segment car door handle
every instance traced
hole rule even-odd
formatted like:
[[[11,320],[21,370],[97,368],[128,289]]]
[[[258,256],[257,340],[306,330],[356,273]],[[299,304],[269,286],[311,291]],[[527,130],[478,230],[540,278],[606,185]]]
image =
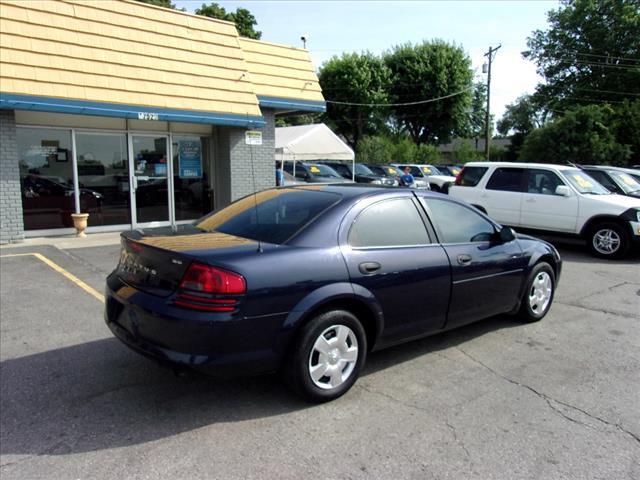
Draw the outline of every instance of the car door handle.
[[[534,203],[537,201],[533,198],[529,198],[525,201],[528,203]]]
[[[457,256],[457,261],[459,265],[465,266],[469,265],[471,263],[472,259],[471,255],[465,254],[461,254]]]
[[[364,262],[359,265],[359,269],[361,273],[365,275],[369,275],[374,273],[381,268],[381,264],[377,262]]]
[[[480,195],[480,198],[485,198],[483,199],[489,198],[489,195],[485,193],[485,194]]]

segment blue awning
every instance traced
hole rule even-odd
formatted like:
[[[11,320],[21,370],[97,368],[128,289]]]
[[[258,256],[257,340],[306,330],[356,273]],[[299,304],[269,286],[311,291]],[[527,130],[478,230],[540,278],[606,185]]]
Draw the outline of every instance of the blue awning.
[[[27,110],[60,113],[88,115],[147,120],[222,125],[249,128],[258,128],[264,126],[266,122],[262,116],[228,114],[187,110],[168,109],[140,106],[65,99],[0,93],[0,109]]]
[[[326,103],[323,101],[317,101],[303,100],[284,98],[280,98],[264,96],[258,96],[260,107],[275,108],[273,109],[315,112],[326,112]]]

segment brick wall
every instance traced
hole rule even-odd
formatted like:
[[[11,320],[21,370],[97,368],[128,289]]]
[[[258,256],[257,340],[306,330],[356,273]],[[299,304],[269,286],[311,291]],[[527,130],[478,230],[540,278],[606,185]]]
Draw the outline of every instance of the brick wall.
[[[14,111],[10,110],[0,110],[0,244],[18,242],[24,240],[24,232],[19,168]]]
[[[267,124],[262,128],[262,145],[245,145],[245,129],[229,129],[230,174],[231,196],[232,201],[257,191],[275,186],[275,111],[270,109],[262,109],[262,114]]]

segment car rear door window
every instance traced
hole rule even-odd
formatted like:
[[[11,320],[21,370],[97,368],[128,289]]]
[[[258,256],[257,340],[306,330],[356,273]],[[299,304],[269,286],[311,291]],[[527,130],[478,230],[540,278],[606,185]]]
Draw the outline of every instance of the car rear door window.
[[[400,198],[381,201],[368,207],[362,212],[358,216],[351,227],[348,237],[348,244],[354,248],[365,248],[411,246],[424,245],[430,243],[424,223],[413,201],[408,198]]]
[[[524,169],[520,168],[497,168],[493,173],[487,184],[486,189],[491,190],[495,190],[515,192],[521,192],[522,188],[522,183],[524,175]]]
[[[528,172],[527,193],[550,195],[555,195],[556,188],[564,183],[554,172],[542,169],[530,169]]]
[[[459,182],[456,182],[456,185],[462,186],[466,186],[475,187],[480,181],[488,169],[488,167],[465,166],[462,171]]]
[[[454,202],[438,199],[421,197],[420,200],[427,208],[438,232],[442,244],[449,244],[479,242],[489,241],[495,233],[494,225],[472,209]]]

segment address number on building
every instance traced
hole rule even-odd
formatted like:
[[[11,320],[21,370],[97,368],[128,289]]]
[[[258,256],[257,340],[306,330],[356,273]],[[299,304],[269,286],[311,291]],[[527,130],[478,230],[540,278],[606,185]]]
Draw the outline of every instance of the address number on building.
[[[138,112],[138,119],[141,120],[155,120],[155,121],[159,120],[159,116],[157,113],[145,112]]]

